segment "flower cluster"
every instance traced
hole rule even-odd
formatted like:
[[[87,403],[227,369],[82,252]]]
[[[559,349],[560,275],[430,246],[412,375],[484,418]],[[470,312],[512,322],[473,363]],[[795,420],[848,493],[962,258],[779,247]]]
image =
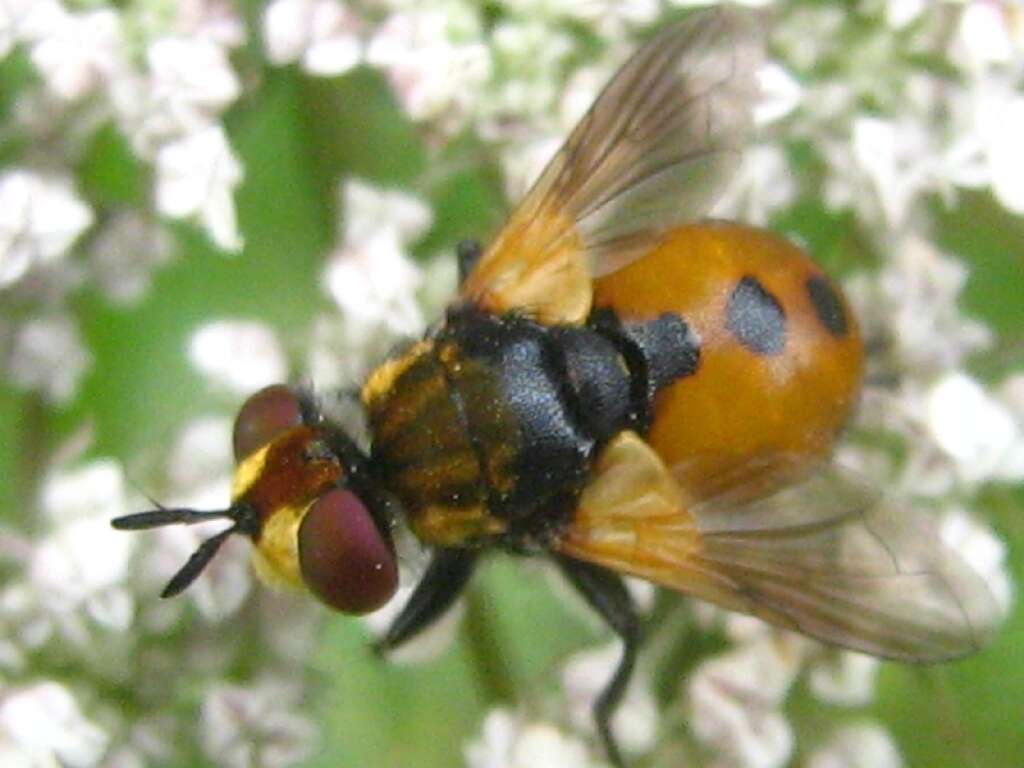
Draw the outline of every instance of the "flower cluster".
[[[0,378],[40,403],[82,404],[80,383],[92,364],[82,295],[121,305],[143,300],[156,271],[195,239],[173,221],[186,220],[222,251],[244,251],[234,196],[245,176],[233,114],[267,98],[267,84],[280,70],[326,89],[372,69],[383,98],[409,127],[432,169],[410,185],[346,174],[317,189],[323,209],[341,211],[331,244],[323,249],[308,338],[283,340],[279,328],[213,311],[181,350],[208,389],[232,401],[268,383],[307,378],[325,398],[354,384],[400,340],[421,335],[455,289],[454,259],[431,252],[452,208],[436,190],[477,162],[511,200],[523,193],[607,79],[647,31],[703,3],[692,0],[500,0],[484,4],[461,0],[272,0],[246,16],[233,0],[122,3],[0,0]],[[844,277],[871,350],[867,392],[837,459],[940,517],[942,534],[986,579],[1005,612],[1014,600],[1005,547],[986,521],[985,495],[1024,480],[1024,371],[1010,341],[963,307],[974,264],[942,235],[944,221],[966,197],[1008,216],[1024,213],[1024,12],[1012,0],[871,0],[857,5],[749,0],[764,20],[771,60],[763,68],[758,138],[714,214],[779,227],[811,242]],[[151,505],[129,487],[139,457],[99,458],[89,454],[87,423],[35,468],[24,520],[0,515],[0,617],[0,764],[122,766],[210,764],[273,767],[302,764],[318,747],[315,676],[309,669],[323,614],[306,601],[255,587],[244,542],[231,541],[182,597],[163,603],[153,597],[217,525],[180,526],[132,537],[109,529],[109,518]],[[651,625],[646,652],[612,726],[626,755],[660,765],[780,768],[797,755],[811,768],[899,767],[904,762],[895,739],[868,713],[881,663],[709,607],[665,596],[641,602]],[[470,768],[605,766],[589,712],[620,657],[616,643],[578,650],[528,699],[480,714],[480,731],[461,748]],[[231,426],[224,410],[185,422],[146,478],[168,507],[220,508],[230,494]],[[398,660],[433,658],[451,642],[462,613],[457,609]],[[829,707],[811,729],[789,705],[796,689]],[[407,574],[399,598],[364,623],[369,635],[382,631],[415,580]],[[466,148],[481,153],[450,171],[452,156]],[[98,178],[105,163],[131,182]],[[706,639],[680,651],[681,635]],[[687,671],[666,683],[665,668]]]

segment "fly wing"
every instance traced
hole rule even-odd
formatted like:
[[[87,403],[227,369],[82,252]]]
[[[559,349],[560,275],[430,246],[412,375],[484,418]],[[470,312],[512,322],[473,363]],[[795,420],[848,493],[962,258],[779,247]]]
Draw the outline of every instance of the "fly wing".
[[[942,537],[935,517],[877,493],[866,481],[850,471],[831,464],[762,498],[734,503],[728,494],[698,504],[694,509],[703,548],[694,561],[704,571],[715,574],[727,591],[734,592],[749,606],[748,611],[771,622],[829,642],[879,656],[908,661],[937,661],[966,655],[983,647],[1004,617],[986,582]]]
[[[665,480],[673,477],[649,447],[646,452],[636,446],[625,456],[615,439],[598,464],[594,482],[582,493],[580,506],[558,549],[564,554],[631,574],[830,643],[879,656],[908,661],[933,662],[965,655],[982,648],[1004,617],[985,580],[941,537],[933,517],[881,497],[864,480],[832,464],[803,477],[765,486],[769,491],[757,497],[738,489],[699,501],[687,497],[684,487],[666,491]],[[639,506],[629,499],[648,499]],[[781,467],[800,463],[779,461]],[[643,464],[643,471],[626,468]]]
[[[704,216],[731,178],[750,130],[761,46],[750,14],[728,7],[696,13],[662,31],[637,51],[610,82],[535,183],[463,285],[464,297],[493,312],[520,311],[544,322],[582,323],[590,309],[590,280],[621,268],[642,255],[668,230]]]

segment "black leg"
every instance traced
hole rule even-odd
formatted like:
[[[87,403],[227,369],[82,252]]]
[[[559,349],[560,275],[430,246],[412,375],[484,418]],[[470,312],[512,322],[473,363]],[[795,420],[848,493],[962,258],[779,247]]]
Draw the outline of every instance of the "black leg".
[[[468,582],[477,558],[476,551],[460,549],[437,549],[431,561],[409,600],[395,619],[385,635],[374,645],[377,652],[384,652],[395,648],[411,638],[437,620],[456,600]]]
[[[558,564],[569,580],[623,641],[623,653],[619,664],[613,676],[596,701],[594,707],[594,717],[598,733],[603,742],[610,760],[616,768],[624,768],[624,763],[610,727],[610,720],[622,698],[634,668],[641,634],[640,622],[631,599],[622,581],[617,575],[606,569],[564,557],[556,557]]]
[[[467,239],[459,242],[456,247],[458,266],[458,276],[460,285],[464,282],[466,278],[478,263],[483,252],[482,244],[478,240],[472,239]]]

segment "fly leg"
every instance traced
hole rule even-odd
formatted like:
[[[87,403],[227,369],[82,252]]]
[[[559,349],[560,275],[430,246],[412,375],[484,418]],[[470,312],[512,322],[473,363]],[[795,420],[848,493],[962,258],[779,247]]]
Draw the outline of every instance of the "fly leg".
[[[567,578],[621,639],[623,643],[623,653],[618,666],[611,679],[597,699],[593,708],[596,727],[611,762],[617,768],[624,768],[624,763],[610,727],[610,720],[622,698],[634,669],[641,635],[640,622],[631,599],[621,579],[617,575],[606,569],[564,557],[557,557],[556,561]]]
[[[439,619],[460,595],[468,582],[477,559],[476,551],[462,549],[439,549],[434,552],[432,559],[409,600],[394,620],[386,633],[374,646],[376,651],[385,652],[393,649],[407,641]]]

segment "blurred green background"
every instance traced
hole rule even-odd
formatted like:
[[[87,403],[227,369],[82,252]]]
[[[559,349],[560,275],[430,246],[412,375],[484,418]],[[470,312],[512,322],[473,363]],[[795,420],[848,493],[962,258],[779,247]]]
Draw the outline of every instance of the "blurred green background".
[[[48,454],[84,421],[95,425],[94,455],[119,457],[131,473],[140,456],[159,455],[177,429],[190,418],[231,408],[189,367],[185,349],[190,334],[206,321],[221,317],[252,318],[271,324],[290,347],[300,348],[324,299],[317,283],[322,259],[335,241],[338,225],[337,184],[352,174],[382,185],[404,186],[429,199],[435,207],[435,226],[416,250],[420,258],[453,248],[458,238],[491,233],[506,211],[499,175],[492,165],[467,163],[457,172],[432,173],[432,164],[455,165],[453,158],[482,156],[471,138],[456,141],[444,157],[432,160],[377,74],[363,69],[342,78],[312,80],[291,69],[263,70],[265,82],[231,111],[226,122],[247,174],[236,200],[247,246],[241,257],[222,256],[193,227],[175,226],[175,261],[157,274],[152,290],[139,305],[120,309],[87,290],[74,303],[95,362],[75,401],[58,411],[0,381],[0,509],[6,521],[30,528],[35,485]],[[411,668],[380,663],[367,651],[364,631],[355,623],[331,616],[311,663],[319,679],[314,710],[322,730],[323,749],[310,766],[451,766],[460,762],[461,745],[477,734],[486,709],[511,694],[521,701],[551,682],[567,653],[603,637],[550,590],[543,576],[517,562],[495,558],[477,581],[457,645],[438,661]],[[1000,768],[1024,764],[1024,614],[1017,611],[992,648],[970,660],[931,670],[885,665],[876,703],[867,710],[833,710],[812,699],[800,685],[788,705],[802,736],[812,738],[823,723],[874,715],[891,729],[910,766]],[[977,375],[995,381],[1024,362],[1024,221],[1007,216],[987,194],[970,193],[950,211],[934,204],[943,245],[971,263],[965,308],[1000,333],[1000,346],[975,364]],[[89,199],[108,205],[145,203],[148,193],[146,175],[116,132],[106,129],[95,138],[79,170]],[[854,219],[827,213],[815,200],[807,200],[778,224],[807,238],[824,264],[843,274],[866,261]],[[982,511],[1008,543],[1014,579],[1024,584],[1024,492],[1002,488],[986,494]],[[681,630],[676,653],[659,654],[655,674],[660,696],[674,699],[695,651],[708,643]],[[23,75],[14,59],[3,67],[6,84]]]

